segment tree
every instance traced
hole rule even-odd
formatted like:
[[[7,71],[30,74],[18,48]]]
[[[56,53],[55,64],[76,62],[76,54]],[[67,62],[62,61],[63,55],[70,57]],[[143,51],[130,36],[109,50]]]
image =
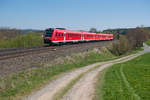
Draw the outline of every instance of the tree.
[[[97,29],[95,28],[91,28],[89,31],[89,32],[94,33],[98,32],[97,31]]]
[[[126,37],[127,36],[121,35],[120,36],[119,41],[115,42],[112,44],[112,48],[111,52],[115,54],[116,55],[120,55],[118,56],[125,54],[127,51],[128,53],[129,47],[129,43]]]
[[[5,28],[0,28],[0,39],[2,40],[6,40],[14,38],[19,35],[22,35],[22,31],[17,29],[13,29]]]
[[[127,38],[130,43],[130,48],[133,49],[143,46],[143,42],[148,40],[148,32],[143,28],[136,27],[138,28],[130,30],[127,32]]]

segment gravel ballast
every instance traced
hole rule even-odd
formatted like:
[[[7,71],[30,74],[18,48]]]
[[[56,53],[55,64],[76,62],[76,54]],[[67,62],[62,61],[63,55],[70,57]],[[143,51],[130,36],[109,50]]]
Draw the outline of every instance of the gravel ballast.
[[[0,77],[5,77],[3,76],[12,75],[10,74],[21,72],[27,69],[40,67],[44,67],[44,66],[53,64],[55,63],[54,60],[60,58],[58,57],[62,57],[71,56],[69,55],[83,52],[90,50],[94,48],[99,48],[105,46],[106,46],[112,42],[113,41],[100,41],[102,42],[97,42],[85,43],[81,45],[69,48],[65,49],[61,49],[47,52],[38,54],[34,54],[26,56],[14,58],[9,59],[0,61]]]

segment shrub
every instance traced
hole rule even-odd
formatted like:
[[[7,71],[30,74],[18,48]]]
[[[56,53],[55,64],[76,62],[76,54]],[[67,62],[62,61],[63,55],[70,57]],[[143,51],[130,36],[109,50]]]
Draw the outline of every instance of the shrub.
[[[36,34],[27,34],[23,36],[18,35],[15,39],[5,40],[1,42],[0,43],[0,48],[17,48],[26,47],[39,46],[43,45],[43,40],[41,36],[42,35]]]
[[[117,42],[115,42],[112,44],[112,48],[109,49],[113,54],[121,56],[120,55],[126,54],[124,53],[128,52],[129,48],[129,43],[127,39],[126,40],[126,36],[121,35],[119,41]]]

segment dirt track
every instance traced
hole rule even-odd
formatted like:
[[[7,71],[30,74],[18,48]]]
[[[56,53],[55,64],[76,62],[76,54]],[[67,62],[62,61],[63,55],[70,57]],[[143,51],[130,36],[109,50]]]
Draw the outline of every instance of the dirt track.
[[[67,84],[71,82],[74,78],[75,79],[83,73],[86,72],[80,80],[75,83],[69,91],[65,94],[61,100],[92,100],[94,91],[95,83],[96,82],[98,73],[106,68],[107,68],[113,65],[114,64],[125,62],[143,54],[147,52],[150,52],[150,48],[148,46],[144,45],[144,51],[142,51],[136,54],[134,54],[124,57],[114,60],[110,61],[97,63],[81,68],[74,70],[70,72],[65,73],[59,77],[55,80],[52,81],[46,86],[37,92],[35,93],[33,93],[24,99],[25,100],[54,100],[55,95],[60,92],[63,88],[67,86]],[[90,72],[89,69],[92,69]]]
[[[94,86],[96,82],[97,77],[96,79],[96,77],[100,71],[104,70],[105,68],[109,67],[114,64],[124,62],[134,58],[140,55],[139,54],[135,55],[129,56],[124,59],[118,59],[118,61],[108,62],[105,64],[101,66],[100,66],[94,70],[93,70],[89,72],[74,85],[70,91],[66,94],[62,100],[92,100],[94,92]]]
[[[91,65],[75,70],[68,72],[64,74],[60,77],[58,79],[54,80],[51,82],[46,86],[39,91],[35,93],[33,93],[24,100],[53,100],[54,96],[70,82],[74,79],[81,74],[94,67],[99,65],[99,67],[89,72],[82,77],[69,91],[64,97],[63,100],[92,100],[92,95],[94,91],[94,83],[96,82],[96,78],[95,78],[99,72],[108,67],[109,67],[114,64],[124,62],[128,60],[132,59],[142,54],[143,53],[138,53],[140,54],[135,54],[121,58],[116,60],[104,62],[98,63]]]

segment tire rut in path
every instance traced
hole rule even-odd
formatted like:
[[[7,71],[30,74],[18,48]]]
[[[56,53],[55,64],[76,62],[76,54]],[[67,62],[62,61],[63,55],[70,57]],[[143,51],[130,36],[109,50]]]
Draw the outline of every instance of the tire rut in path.
[[[22,100],[53,100],[54,97],[57,92],[58,92],[66,86],[66,84],[67,84],[72,80],[77,77],[79,76],[77,75],[79,75],[94,67],[95,66],[102,64],[103,63],[98,63],[94,64],[84,67],[68,72],[67,72],[63,74],[57,79],[52,81],[46,86],[40,90],[35,93],[33,93],[24,99]]]
[[[119,59],[113,61],[115,62],[111,61],[109,63],[102,65],[102,66],[95,69],[89,72],[78,81],[68,92],[63,98],[62,100],[91,100],[93,99],[93,95],[95,90],[94,91],[95,84],[97,80],[97,76],[99,73],[101,71],[108,67],[112,66],[114,64],[121,63],[132,59],[140,55],[141,54],[139,54],[135,55],[129,56]]]
[[[80,75],[81,74],[96,66],[104,65],[103,66],[103,67],[96,68],[96,69],[91,71],[81,78],[73,87],[66,95],[65,97],[64,95],[64,100],[87,100],[91,100],[90,97],[91,99],[94,90],[93,85],[96,80],[95,79],[97,78],[95,78],[97,74],[98,73],[105,68],[110,66],[111,65],[115,62],[125,61],[127,59],[128,61],[128,58],[133,58],[137,56],[138,55],[129,55],[131,56],[122,57],[122,58],[110,61],[97,63],[84,67],[68,72],[67,72],[63,74],[55,80],[52,81],[46,86],[40,90],[34,93],[33,93],[24,99],[22,100],[53,100],[54,97],[56,93],[57,93],[61,90],[74,79]],[[73,88],[77,86],[78,87],[77,84],[79,84],[81,88],[80,88]],[[76,93],[79,91],[79,92],[77,95]],[[85,98],[86,98],[89,97],[88,99],[84,99]],[[81,98],[81,97],[85,97],[82,99]],[[90,93],[89,90],[86,89],[90,89]],[[72,91],[73,89],[73,92],[69,92]],[[70,96],[73,95],[75,96]],[[67,98],[69,97],[70,99]],[[81,91],[82,89],[82,93]]]

